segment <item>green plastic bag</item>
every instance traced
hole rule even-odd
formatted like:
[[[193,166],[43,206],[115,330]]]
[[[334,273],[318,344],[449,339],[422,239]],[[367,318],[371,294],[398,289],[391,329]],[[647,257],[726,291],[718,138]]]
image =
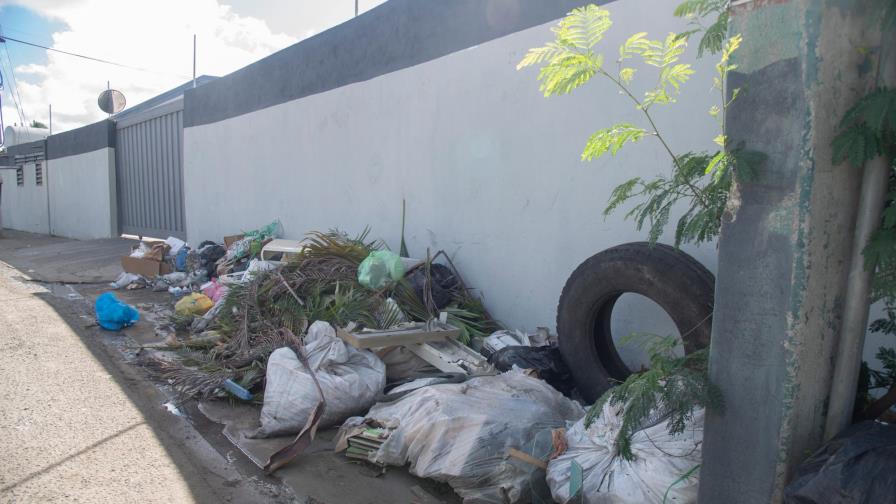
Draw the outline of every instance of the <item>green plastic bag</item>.
[[[373,251],[368,257],[363,260],[358,269],[358,280],[361,285],[374,290],[379,290],[404,277],[405,273],[404,266],[399,255],[389,251]]]
[[[258,240],[262,241],[268,238],[277,238],[280,236],[281,224],[278,218],[266,226],[260,228],[252,231],[245,232],[243,237],[253,240],[253,241]]]

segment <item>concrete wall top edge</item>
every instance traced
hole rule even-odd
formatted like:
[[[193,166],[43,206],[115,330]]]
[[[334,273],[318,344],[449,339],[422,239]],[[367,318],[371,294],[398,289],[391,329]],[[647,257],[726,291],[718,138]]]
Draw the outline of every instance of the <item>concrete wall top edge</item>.
[[[513,0],[390,0],[360,16],[282,50],[226,76],[185,92],[184,127],[198,126],[227,119],[406,68],[562,17],[574,8],[590,2],[583,0]],[[599,4],[606,4],[611,0],[592,0]]]
[[[45,151],[45,140],[38,140],[36,141],[14,145],[8,147],[3,155],[0,155],[0,167],[5,166],[15,166],[15,157],[18,156],[27,155]]]
[[[109,147],[115,147],[115,126],[112,120],[102,120],[95,123],[48,137],[47,142],[47,159],[54,159],[81,154]]]

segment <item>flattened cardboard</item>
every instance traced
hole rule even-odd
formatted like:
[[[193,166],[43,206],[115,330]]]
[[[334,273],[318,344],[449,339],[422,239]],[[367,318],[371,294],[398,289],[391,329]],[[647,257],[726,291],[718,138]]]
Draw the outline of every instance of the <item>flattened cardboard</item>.
[[[122,256],[121,261],[122,267],[125,272],[137,274],[149,278],[154,278],[160,275],[164,275],[172,272],[171,267],[166,263],[143,258],[132,257],[128,256]]]

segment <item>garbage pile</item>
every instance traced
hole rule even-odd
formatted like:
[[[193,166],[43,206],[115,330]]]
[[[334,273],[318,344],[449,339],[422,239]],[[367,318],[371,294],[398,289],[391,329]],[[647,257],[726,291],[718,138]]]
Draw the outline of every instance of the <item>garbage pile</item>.
[[[353,237],[339,231],[310,232],[303,241],[282,240],[278,220],[265,227],[192,248],[176,238],[139,246],[122,262],[126,270],[113,285],[117,288],[165,290],[175,296],[174,321],[181,332],[142,357],[147,368],[184,397],[199,399],[231,397],[261,405],[255,438],[297,434],[296,439],[272,455],[265,469],[274,472],[307,449],[317,429],[341,425],[337,448],[349,457],[385,467],[409,465],[412,474],[448,483],[467,502],[661,502],[669,496],[676,502],[695,502],[695,478],[680,478],[687,465],[700,461],[700,437],[693,428],[692,435],[667,440],[658,424],[643,426],[644,439],[662,443],[661,450],[645,445],[638,455],[650,461],[620,461],[614,452],[614,412],[605,412],[587,425],[584,408],[577,402],[572,377],[558,350],[556,338],[543,328],[534,334],[505,330],[492,318],[444,251],[418,259],[399,256],[365,232]]]

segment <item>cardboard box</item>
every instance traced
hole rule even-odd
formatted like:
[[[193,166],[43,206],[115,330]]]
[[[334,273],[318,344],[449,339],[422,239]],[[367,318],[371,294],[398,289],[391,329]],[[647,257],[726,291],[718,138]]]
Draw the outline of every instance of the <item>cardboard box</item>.
[[[225,249],[229,249],[232,244],[237,241],[243,238],[245,236],[242,234],[238,235],[225,236],[223,239]]]
[[[172,268],[167,263],[141,258],[126,256],[122,256],[121,261],[122,267],[125,272],[137,274],[151,279],[161,275],[164,275],[172,272]]]

